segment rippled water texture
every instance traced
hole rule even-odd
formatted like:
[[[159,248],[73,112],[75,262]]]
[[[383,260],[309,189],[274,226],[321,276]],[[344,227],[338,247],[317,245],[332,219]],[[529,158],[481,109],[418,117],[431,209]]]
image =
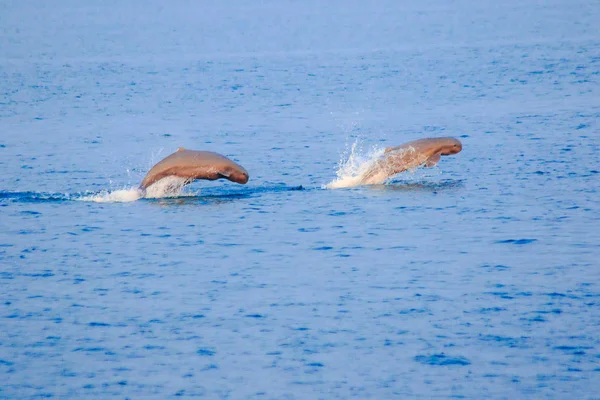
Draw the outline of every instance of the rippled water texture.
[[[578,1],[511,1],[244,2],[72,1],[50,2],[32,1],[0,4],[0,399],[56,398],[65,399],[205,398],[210,399],[484,398],[597,399],[600,391],[600,208],[599,204],[600,12],[597,3]],[[247,186],[226,182],[197,182],[179,192],[142,198],[136,189],[149,167],[179,147],[222,152],[251,173]],[[441,136],[459,137],[464,150],[432,168],[403,173],[384,184],[332,190],[324,188],[342,173],[352,173],[384,148],[421,138]]]

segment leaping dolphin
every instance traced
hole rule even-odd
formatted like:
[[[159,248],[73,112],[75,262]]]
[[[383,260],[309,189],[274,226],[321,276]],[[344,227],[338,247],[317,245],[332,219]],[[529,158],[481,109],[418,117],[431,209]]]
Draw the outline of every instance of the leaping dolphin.
[[[166,177],[173,176],[188,179],[185,184],[190,183],[197,179],[214,180],[223,178],[241,184],[246,184],[249,179],[249,174],[243,167],[230,159],[217,153],[206,151],[198,151],[179,148],[176,152],[166,157],[151,168],[142,181],[139,187],[142,191],[158,181]]]
[[[363,175],[360,181],[359,185],[378,184],[382,183],[390,177],[406,170],[416,168],[422,165],[426,167],[433,167],[439,162],[442,155],[445,156],[459,153],[462,149],[462,145],[460,141],[454,138],[447,137],[443,138],[428,138],[412,141],[396,147],[390,147],[386,148],[384,154],[378,159],[374,163]]]

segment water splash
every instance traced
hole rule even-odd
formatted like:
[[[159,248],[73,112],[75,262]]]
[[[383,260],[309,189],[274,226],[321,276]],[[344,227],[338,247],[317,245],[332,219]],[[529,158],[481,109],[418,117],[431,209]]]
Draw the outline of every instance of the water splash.
[[[383,184],[392,180],[397,170],[393,163],[383,162],[381,157],[384,153],[385,149],[378,146],[374,146],[367,152],[364,151],[360,140],[356,140],[342,155],[336,172],[337,178],[322,187],[327,189],[346,188],[366,184]],[[393,155],[401,157],[403,163],[407,165],[407,171],[411,173],[411,180],[418,179],[431,175],[431,168],[427,168],[430,172],[425,172],[419,171],[419,167],[424,166],[427,160],[418,153],[415,148],[411,146],[404,149],[395,149]]]
[[[168,176],[161,179],[147,188],[145,192],[145,198],[154,198],[177,197],[195,195],[195,193],[184,193],[184,187],[191,181],[189,178],[185,178],[174,176]]]
[[[84,196],[76,200],[84,201],[101,202],[132,202],[144,198],[165,198],[189,196],[195,196],[199,193],[189,192],[184,192],[184,188],[186,184],[190,183],[189,179],[173,176],[168,176],[156,182],[145,190],[137,187],[133,187],[116,190],[105,190],[100,192]]]
[[[359,184],[364,176],[383,153],[384,149],[377,146],[372,147],[369,151],[364,151],[361,139],[356,139],[349,148],[344,151],[341,156],[336,173],[337,177],[331,182],[323,186],[323,188],[330,189],[353,187]]]
[[[134,187],[135,188],[126,188],[112,191],[106,190],[101,191],[97,193],[87,194],[82,196],[78,198],[73,198],[73,200],[95,202],[101,203],[116,202],[132,202],[144,197],[144,192],[138,188]]]

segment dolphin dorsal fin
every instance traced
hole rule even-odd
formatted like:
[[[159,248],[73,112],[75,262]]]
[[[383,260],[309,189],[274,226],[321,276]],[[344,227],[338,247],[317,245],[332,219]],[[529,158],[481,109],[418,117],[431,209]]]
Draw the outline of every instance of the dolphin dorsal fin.
[[[179,152],[179,151],[183,151],[187,149],[184,149],[186,148],[180,147],[176,150]]]

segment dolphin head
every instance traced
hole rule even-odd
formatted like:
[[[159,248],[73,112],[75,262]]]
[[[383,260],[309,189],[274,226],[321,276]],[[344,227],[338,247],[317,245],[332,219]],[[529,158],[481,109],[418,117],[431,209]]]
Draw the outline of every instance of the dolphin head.
[[[238,165],[234,165],[236,166],[231,166],[222,171],[220,175],[233,182],[241,184],[246,184],[249,179],[249,175],[247,171],[242,167]]]
[[[458,153],[462,150],[462,145],[460,141],[456,139],[452,138],[445,138],[441,148],[440,155],[444,155],[444,156],[457,154]]]
[[[248,182],[249,178],[249,174],[245,171],[234,171],[230,176],[230,180],[237,183],[241,184],[245,184]]]

